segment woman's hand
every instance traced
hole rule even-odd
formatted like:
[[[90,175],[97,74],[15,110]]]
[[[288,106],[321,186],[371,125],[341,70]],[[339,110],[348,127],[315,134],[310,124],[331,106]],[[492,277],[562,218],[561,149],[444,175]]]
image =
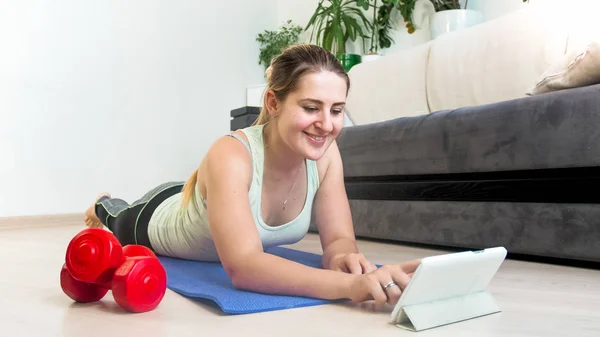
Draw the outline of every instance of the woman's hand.
[[[375,265],[366,259],[364,255],[359,253],[341,253],[332,257],[330,263],[329,269],[358,275],[363,274],[369,273],[377,269]]]
[[[385,265],[371,272],[357,276],[351,284],[349,297],[352,301],[361,302],[369,300],[373,300],[378,304],[382,304],[387,303],[394,306],[398,301],[403,291],[411,280],[411,277],[421,262],[420,258],[399,264],[391,265]]]

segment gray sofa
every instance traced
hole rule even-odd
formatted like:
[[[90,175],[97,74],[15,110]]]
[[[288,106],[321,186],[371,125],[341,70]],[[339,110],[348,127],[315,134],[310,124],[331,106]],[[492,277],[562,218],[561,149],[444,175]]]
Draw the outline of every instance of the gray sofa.
[[[596,2],[579,3],[575,6],[541,1],[472,27],[455,31],[354,66],[349,72],[351,86],[345,108],[352,125],[344,128],[338,140],[344,166],[345,178],[356,233],[359,237],[461,250],[505,246],[511,256],[589,264],[600,263],[600,199],[596,192],[600,186],[600,45],[600,21],[596,20]],[[255,119],[256,109],[239,109],[232,112],[232,129]]]
[[[488,104],[435,112],[422,116],[406,117],[344,128],[338,140],[344,166],[347,192],[349,197],[356,234],[361,238],[382,239],[402,243],[433,245],[456,249],[477,249],[495,246],[505,246],[510,254],[581,261],[600,262],[600,173],[600,84]]]

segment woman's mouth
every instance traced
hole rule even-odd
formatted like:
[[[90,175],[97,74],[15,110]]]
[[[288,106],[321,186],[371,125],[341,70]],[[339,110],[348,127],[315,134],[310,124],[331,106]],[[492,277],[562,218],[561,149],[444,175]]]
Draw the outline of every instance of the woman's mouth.
[[[319,136],[307,133],[308,132],[304,132],[308,137],[309,140],[313,143],[317,145],[321,145],[324,144],[327,137],[325,136]]]

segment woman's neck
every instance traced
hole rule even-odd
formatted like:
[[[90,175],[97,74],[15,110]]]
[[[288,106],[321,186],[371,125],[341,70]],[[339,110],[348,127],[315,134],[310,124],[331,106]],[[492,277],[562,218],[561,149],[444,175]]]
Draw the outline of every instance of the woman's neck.
[[[265,163],[269,165],[270,171],[279,176],[285,177],[297,173],[304,165],[304,158],[296,153],[282,140],[280,135],[277,131],[277,128],[273,121],[264,125],[263,134],[265,145]]]

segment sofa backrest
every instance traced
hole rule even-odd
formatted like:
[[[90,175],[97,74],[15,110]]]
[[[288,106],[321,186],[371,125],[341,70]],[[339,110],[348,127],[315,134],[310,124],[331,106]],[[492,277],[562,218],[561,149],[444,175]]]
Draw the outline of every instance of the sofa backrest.
[[[354,125],[373,123],[400,117],[417,116],[442,110],[497,102],[526,96],[547,68],[562,58],[575,40],[579,46],[589,39],[591,21],[595,20],[593,15],[588,15],[584,4],[581,8],[571,7],[548,0],[548,3],[528,6],[520,10],[470,28],[443,35],[434,40],[410,49],[386,55],[378,60],[359,64],[349,71],[352,84],[347,103],[347,111]]]
[[[349,73],[351,85],[347,100],[346,110],[354,125],[383,121],[398,117],[404,117],[422,115],[430,112],[427,101],[426,82],[426,71],[431,41],[421,45],[417,46],[405,52],[399,52],[387,55],[377,60],[358,64],[353,67]]]
[[[428,102],[432,112],[436,111],[496,102],[525,96],[529,88],[533,86],[544,70],[564,55],[568,37],[568,28],[562,24],[556,10],[540,10],[535,6],[531,6],[474,27],[450,34],[440,36],[431,47],[427,71],[427,86]]]

